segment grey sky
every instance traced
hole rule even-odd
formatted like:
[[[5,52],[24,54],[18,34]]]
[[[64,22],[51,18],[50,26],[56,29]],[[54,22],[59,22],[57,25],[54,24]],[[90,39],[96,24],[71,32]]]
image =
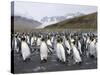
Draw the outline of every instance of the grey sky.
[[[24,16],[25,17],[34,19],[39,21],[39,20],[45,16],[50,16],[48,17],[53,16],[62,16],[69,13],[73,13],[80,12],[86,14],[92,13],[97,11],[97,7],[95,6],[90,6],[76,5],[61,4],[57,4],[45,3],[27,2],[19,1],[15,1],[14,8],[14,13],[15,15]]]

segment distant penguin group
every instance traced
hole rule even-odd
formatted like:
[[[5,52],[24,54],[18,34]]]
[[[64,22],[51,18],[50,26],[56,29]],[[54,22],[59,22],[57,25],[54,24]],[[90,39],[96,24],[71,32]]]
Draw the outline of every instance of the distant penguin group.
[[[38,48],[38,51],[37,49],[33,49],[35,52],[35,50],[39,52],[41,62],[47,62],[49,54],[50,55],[51,55],[55,54],[57,59],[57,61],[59,61],[65,63],[67,62],[68,58],[68,56],[72,56],[73,57],[72,60],[74,60],[75,64],[79,64],[82,63],[82,55],[86,55],[88,57],[92,57],[97,58],[97,36],[93,35],[95,34],[91,35],[82,33],[81,34],[75,33],[73,34],[69,33],[71,34],[62,33],[56,32],[58,33],[34,33],[36,34],[30,33],[32,34],[28,33],[29,34],[25,33],[15,33],[12,40],[12,49],[18,53],[20,53],[22,56],[23,61],[26,61],[28,58],[29,60],[32,53],[31,51],[34,45],[34,48]]]

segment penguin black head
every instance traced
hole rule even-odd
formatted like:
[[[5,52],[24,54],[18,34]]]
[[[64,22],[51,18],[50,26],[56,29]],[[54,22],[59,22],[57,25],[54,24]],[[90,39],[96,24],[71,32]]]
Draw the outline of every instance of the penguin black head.
[[[23,41],[25,41],[25,38],[23,37],[20,39]]]
[[[73,41],[74,46],[75,45],[75,41]]]
[[[93,38],[89,39],[92,41],[95,39]]]
[[[60,38],[60,35],[58,35],[57,38]]]
[[[63,42],[63,39],[59,37],[57,40],[58,43]]]
[[[76,41],[73,39],[72,38],[72,42],[75,46]]]
[[[50,39],[50,36],[48,36],[47,39]]]
[[[80,38],[82,37],[78,37],[78,40],[82,39]]]
[[[58,38],[57,40],[58,44],[60,42],[60,38]]]
[[[17,38],[17,35],[14,36]]]
[[[93,41],[94,40],[93,36],[90,36],[90,40]]]
[[[41,41],[45,41],[45,38],[42,38]]]
[[[41,38],[41,35],[39,33],[38,37]]]
[[[68,36],[67,35],[65,36],[68,41]]]
[[[64,39],[60,38],[60,41],[63,42],[63,40]]]

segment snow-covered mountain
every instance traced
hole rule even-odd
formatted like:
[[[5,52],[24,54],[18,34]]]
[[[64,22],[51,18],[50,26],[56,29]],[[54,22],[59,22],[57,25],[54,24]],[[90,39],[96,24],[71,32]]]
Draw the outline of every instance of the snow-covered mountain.
[[[69,19],[67,19],[63,21],[59,22],[55,24],[50,25],[45,27],[45,29],[61,29],[59,28],[63,29],[67,29],[65,28],[72,29],[97,29],[97,12],[89,14],[82,16],[76,17]]]
[[[85,15],[82,13],[78,12],[76,13],[72,13],[66,14],[63,16],[54,16],[50,17],[46,16],[41,19],[41,21],[42,25],[41,25],[36,28],[43,28],[50,25],[63,21],[67,19],[68,19],[80,16]]]

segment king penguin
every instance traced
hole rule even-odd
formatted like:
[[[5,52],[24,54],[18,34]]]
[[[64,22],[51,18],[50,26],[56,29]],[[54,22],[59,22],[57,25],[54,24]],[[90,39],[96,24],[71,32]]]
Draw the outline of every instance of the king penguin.
[[[66,61],[65,51],[63,46],[62,43],[62,38],[57,38],[57,45],[56,52],[58,60],[65,63]]]
[[[40,46],[41,44],[41,36],[39,35],[37,39],[37,46]]]
[[[35,40],[35,37],[33,35],[31,38],[31,46],[32,46]]]
[[[71,41],[71,45],[73,54],[73,58],[76,64],[77,62],[78,64],[82,62],[82,60],[80,56],[79,52],[76,46],[75,47],[75,42],[73,38]]]
[[[53,52],[52,47],[53,49],[52,44],[50,40],[50,37],[48,35],[46,43],[48,48],[48,53],[52,53]]]
[[[48,49],[44,38],[41,39],[40,51],[40,55],[41,61],[45,61],[46,63],[48,54]]]
[[[97,51],[96,48],[96,40],[93,38],[92,37],[89,47],[89,55],[92,57],[96,57],[97,52],[95,51]]]
[[[23,59],[23,61],[24,61],[29,58],[29,57],[31,54],[30,49],[27,43],[26,42],[24,37],[20,40],[22,40],[21,45],[21,51]]]
[[[65,36],[63,37],[64,41],[63,40],[65,47],[66,49],[67,47],[67,52],[70,56],[70,51],[71,49],[70,44],[68,38],[65,38]]]
[[[14,39],[13,43],[14,41],[13,45],[14,43],[13,47],[14,45],[14,49],[18,54],[19,50],[18,43],[17,35],[15,35]]]

